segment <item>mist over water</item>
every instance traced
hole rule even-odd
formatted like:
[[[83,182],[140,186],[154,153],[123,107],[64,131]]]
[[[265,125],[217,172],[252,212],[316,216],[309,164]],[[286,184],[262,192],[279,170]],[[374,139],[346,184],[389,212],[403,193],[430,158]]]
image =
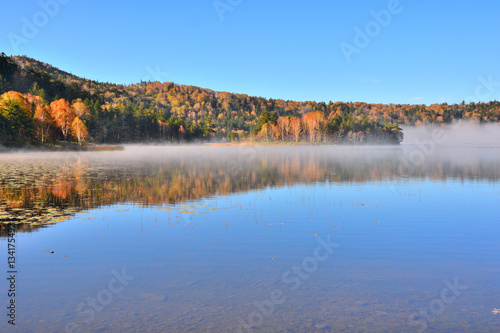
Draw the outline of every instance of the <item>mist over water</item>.
[[[422,326],[422,319],[414,314],[432,304],[445,286],[444,279],[473,286],[450,305],[428,331],[449,331],[449,323],[457,323],[453,331],[468,331],[470,326],[496,328],[490,311],[498,304],[498,238],[500,234],[496,206],[500,193],[500,148],[487,144],[446,144],[454,131],[435,133],[430,128],[417,128],[408,138],[409,142],[398,146],[295,146],[127,145],[123,151],[89,152],[21,152],[0,154],[0,220],[17,224],[17,237],[23,260],[23,302],[31,306],[23,309],[22,331],[37,331],[42,317],[47,331],[63,331],[69,322],[85,331],[126,330],[143,326],[143,331],[196,332],[233,332],[257,310],[255,303],[269,300],[269,290],[280,289],[288,299],[252,331],[273,332],[292,326],[296,332],[352,331],[354,323],[359,331],[401,331]],[[114,270],[123,268],[135,279],[90,322],[77,309],[107,286]],[[331,239],[341,246],[329,260],[318,262],[318,269],[296,289],[282,275],[312,255],[320,239]],[[353,315],[368,319],[353,323]],[[0,241],[6,236],[2,226]]]
[[[467,180],[496,181],[500,180],[500,146],[443,144],[448,134],[441,134],[414,140],[417,144],[405,144],[398,146],[213,146],[206,145],[170,146],[130,145],[122,151],[98,152],[52,152],[48,153],[28,152],[9,153],[0,155],[0,208],[4,211],[0,216],[11,221],[30,221],[41,222],[50,221],[58,214],[71,217],[76,211],[127,202],[149,205],[160,205],[187,202],[224,194],[239,193],[271,187],[280,187],[319,183],[342,184],[387,183],[396,184],[401,181],[430,179],[443,181],[450,180]],[[430,134],[436,129],[424,129]],[[57,212],[48,208],[56,206]]]
[[[453,128],[422,127],[410,128],[403,144],[398,146],[274,146],[252,145],[228,146],[194,145],[127,145],[123,151],[90,152],[17,152],[0,154],[0,177],[9,177],[14,173],[23,175],[30,172],[22,168],[42,164],[55,167],[53,171],[65,167],[67,171],[71,169],[90,170],[97,168],[145,173],[158,171],[169,173],[174,171],[192,172],[194,177],[203,177],[210,173],[239,177],[248,172],[272,171],[267,179],[271,184],[277,179],[293,179],[297,181],[307,181],[307,174],[316,173],[318,178],[311,180],[326,179],[333,174],[342,175],[337,181],[372,179],[395,179],[400,175],[401,167],[407,164],[411,164],[411,176],[417,177],[436,176],[436,170],[440,170],[440,175],[443,179],[459,175],[480,178],[500,177],[500,145],[495,140],[500,127],[496,126],[466,127],[457,125]],[[463,129],[472,137],[475,130],[485,132],[484,138],[490,143],[474,143],[458,131]],[[50,173],[50,167],[45,170]]]
[[[496,146],[500,146],[500,124],[496,123],[492,123],[480,124],[479,122],[465,121],[461,121],[444,127],[433,125],[419,126],[413,127],[407,126],[403,126],[404,138],[402,144],[416,144],[433,139],[436,134],[444,139],[438,144],[441,146]]]

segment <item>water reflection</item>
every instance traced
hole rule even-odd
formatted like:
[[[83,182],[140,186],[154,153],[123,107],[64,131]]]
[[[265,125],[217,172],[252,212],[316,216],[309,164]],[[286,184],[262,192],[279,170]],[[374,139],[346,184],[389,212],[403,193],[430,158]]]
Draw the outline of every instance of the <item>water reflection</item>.
[[[238,192],[303,183],[307,184],[319,182],[342,183],[387,182],[393,185],[410,178],[438,180],[473,180],[496,181],[500,178],[500,152],[499,148],[472,149],[447,147],[421,159],[415,159],[416,146],[390,147],[236,147],[192,147],[129,147],[123,152],[102,153],[6,154],[0,156],[0,220],[4,223],[26,223],[18,231],[33,231],[41,225],[63,221],[78,211],[121,203],[132,203],[144,205],[158,205],[178,203]]]
[[[216,332],[234,332],[245,323],[254,322],[253,332],[329,332],[333,331],[384,332],[416,331],[425,324],[429,332],[497,331],[498,323],[492,310],[498,307],[498,261],[500,229],[496,207],[500,193],[498,149],[442,149],[408,166],[403,163],[416,156],[412,147],[366,149],[330,147],[241,148],[237,147],[180,147],[160,148],[128,147],[126,151],[101,154],[17,154],[0,156],[2,212],[9,220],[40,217],[31,224],[19,224],[16,241],[22,272],[22,307],[18,329],[28,332],[44,331],[61,332],[73,324],[83,332],[115,331]],[[135,278],[109,302],[101,299],[102,309],[89,321],[90,302],[109,289],[109,281],[122,269]],[[441,300],[441,291],[457,278],[460,285],[470,286],[438,313],[428,312],[430,320],[420,312]],[[277,288],[282,291],[286,301],[256,323],[252,316]],[[324,261],[318,260],[315,251],[321,239],[341,245]],[[61,221],[76,213],[75,218],[32,234],[19,232],[41,230],[42,220]],[[317,269],[307,265],[311,257],[317,260]],[[298,275],[295,267],[309,268],[300,270],[307,278]]]

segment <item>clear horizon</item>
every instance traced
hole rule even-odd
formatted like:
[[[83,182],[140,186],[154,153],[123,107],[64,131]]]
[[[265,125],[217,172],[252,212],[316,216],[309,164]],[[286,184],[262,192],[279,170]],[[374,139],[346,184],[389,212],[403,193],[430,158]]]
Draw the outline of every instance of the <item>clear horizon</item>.
[[[469,4],[444,1],[437,4],[429,1],[361,1],[345,4],[322,1],[306,5],[296,2],[281,4],[261,1],[227,0],[206,1],[201,3],[156,1],[145,6],[135,2],[103,3],[92,0],[84,3],[67,0],[30,0],[22,3],[6,3],[0,16],[3,22],[0,28],[0,51],[10,55],[25,55],[81,77],[119,84],[131,84],[151,80],[197,86],[208,89],[284,100],[325,102],[334,101],[391,104],[421,104],[475,102],[486,102],[500,99],[500,72],[498,65],[500,23],[497,18],[500,4],[488,2]]]

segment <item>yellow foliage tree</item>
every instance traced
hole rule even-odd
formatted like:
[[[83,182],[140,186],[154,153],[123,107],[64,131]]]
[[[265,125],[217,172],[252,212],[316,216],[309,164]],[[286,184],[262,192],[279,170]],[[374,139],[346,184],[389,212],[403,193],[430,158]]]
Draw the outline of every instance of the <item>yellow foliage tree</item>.
[[[75,118],[72,123],[71,127],[73,136],[77,139],[80,145],[87,140],[88,136],[88,130],[85,125],[81,120],[79,117],[75,117]]]
[[[33,105],[27,101],[26,97],[17,92],[9,91],[0,96],[0,141],[17,141],[24,142],[31,140],[34,128],[33,115]]]
[[[259,134],[261,137],[265,137],[266,141],[270,140],[269,139],[269,136],[272,135],[272,130],[271,126],[267,123],[265,123],[262,127],[262,128]]]
[[[81,119],[86,119],[90,116],[90,112],[88,108],[81,100],[82,99],[77,99],[77,100],[73,102],[72,107],[74,109],[76,116],[80,118]]]

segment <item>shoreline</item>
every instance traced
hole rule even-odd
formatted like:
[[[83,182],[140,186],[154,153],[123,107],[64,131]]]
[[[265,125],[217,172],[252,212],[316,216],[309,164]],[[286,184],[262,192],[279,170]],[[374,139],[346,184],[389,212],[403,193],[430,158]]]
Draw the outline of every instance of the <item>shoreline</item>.
[[[118,151],[125,150],[125,147],[122,145],[101,145],[103,146],[95,145],[87,145],[79,146],[66,145],[62,146],[35,146],[13,147],[0,147],[0,153],[6,153],[22,151],[29,152],[57,152],[80,151],[93,151],[97,152],[102,151]]]
[[[75,145],[49,146],[32,146],[10,147],[0,146],[0,153],[7,153],[23,151],[28,152],[52,152],[85,151],[93,151],[97,152],[102,151],[123,151],[128,146],[145,146],[158,147],[171,146],[173,147],[185,145],[193,145],[193,143],[186,142],[184,143],[170,143],[162,144],[140,143],[134,143],[119,145],[85,145],[81,146]],[[255,142],[249,141],[247,142],[200,142],[194,143],[196,145],[214,147],[235,146],[268,146],[272,147],[289,146],[320,146],[343,147],[382,146],[399,146],[402,144],[348,144],[325,142]]]
[[[383,144],[369,144],[365,143],[357,144],[324,142],[230,142],[227,143],[221,142],[217,143],[206,143],[203,145],[212,146],[324,146],[347,147],[378,146],[398,146],[401,144],[393,144],[389,143]]]

